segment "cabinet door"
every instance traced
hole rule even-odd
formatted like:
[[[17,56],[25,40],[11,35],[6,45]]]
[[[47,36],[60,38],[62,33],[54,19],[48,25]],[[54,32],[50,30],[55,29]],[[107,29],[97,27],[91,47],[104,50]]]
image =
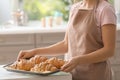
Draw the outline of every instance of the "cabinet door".
[[[25,45],[34,44],[34,34],[7,34],[3,35],[5,34],[2,35],[1,33],[0,38],[0,46],[3,46],[7,45],[5,46],[9,45],[7,46],[12,45]]]
[[[31,49],[35,47],[32,45],[24,45],[22,46],[4,46],[0,47],[0,64],[7,64],[15,61],[17,58],[19,51],[22,50]]]
[[[39,47],[44,47],[49,46],[63,40],[65,35],[65,33],[52,33],[44,34],[46,33],[42,34],[37,34],[36,37],[36,45],[37,49]],[[60,56],[54,56],[56,57],[64,59],[64,56],[62,55]],[[48,57],[50,57],[49,55]],[[52,57],[53,57],[53,56],[52,55]]]
[[[32,34],[11,34],[3,35],[5,34],[2,35],[1,33],[0,38],[0,64],[4,64],[9,63],[15,61],[20,50],[27,49],[35,48],[34,47],[34,35]]]
[[[113,75],[113,80],[120,80],[120,65],[116,64],[118,65],[112,65]]]
[[[119,59],[120,55],[120,43],[117,37],[116,47],[115,51],[115,55],[111,58],[111,64],[113,72],[113,80],[120,80],[120,76],[119,78],[120,74],[120,57]]]
[[[36,44],[38,45],[42,43],[49,44],[53,44],[60,41],[64,39],[65,33],[45,33],[43,34],[37,34],[36,37]]]
[[[120,57],[119,59],[120,55],[120,42],[117,42],[116,45],[115,54],[114,55],[110,60],[112,65],[117,64],[119,64],[120,66]]]

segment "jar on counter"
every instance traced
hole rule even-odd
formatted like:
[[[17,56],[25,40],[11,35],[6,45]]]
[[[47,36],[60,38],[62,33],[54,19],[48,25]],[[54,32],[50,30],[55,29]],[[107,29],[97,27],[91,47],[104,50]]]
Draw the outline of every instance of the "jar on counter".
[[[61,12],[57,11],[54,13],[54,21],[56,25],[61,25],[63,20],[63,14]]]
[[[49,16],[41,18],[41,23],[42,27],[53,27],[53,17],[52,16]]]
[[[51,15],[48,19],[48,25],[51,27],[53,27],[53,17]]]
[[[28,21],[28,19],[27,14],[23,11],[19,9],[18,10],[13,12],[12,15],[13,17],[13,21],[15,25],[20,26],[27,25]]]
[[[41,19],[41,23],[42,27],[46,27],[46,18],[44,17],[42,18]]]

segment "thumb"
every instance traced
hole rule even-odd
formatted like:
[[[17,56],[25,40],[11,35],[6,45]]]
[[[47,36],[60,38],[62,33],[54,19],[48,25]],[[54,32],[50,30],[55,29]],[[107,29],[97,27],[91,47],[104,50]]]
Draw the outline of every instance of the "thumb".
[[[64,71],[68,66],[69,68],[69,64],[71,63],[68,62],[64,64],[61,68],[62,71]]]

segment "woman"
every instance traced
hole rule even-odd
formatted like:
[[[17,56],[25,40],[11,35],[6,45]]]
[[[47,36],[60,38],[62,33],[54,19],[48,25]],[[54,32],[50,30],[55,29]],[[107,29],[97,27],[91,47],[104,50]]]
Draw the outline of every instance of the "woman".
[[[38,48],[30,50],[24,50],[19,53],[18,59],[24,58],[28,58],[30,57],[38,54],[43,55],[61,55],[66,53],[66,59],[68,62],[60,69],[66,72],[71,72],[73,76],[73,80],[111,80],[111,70],[109,64],[108,59],[114,55],[115,46],[115,42],[116,24],[116,19],[115,12],[113,8],[109,3],[104,0],[82,0],[81,2],[75,3],[72,7],[70,11],[70,15],[68,23],[68,29],[67,29],[65,37],[63,41],[59,42],[58,43],[48,47],[42,48]]]

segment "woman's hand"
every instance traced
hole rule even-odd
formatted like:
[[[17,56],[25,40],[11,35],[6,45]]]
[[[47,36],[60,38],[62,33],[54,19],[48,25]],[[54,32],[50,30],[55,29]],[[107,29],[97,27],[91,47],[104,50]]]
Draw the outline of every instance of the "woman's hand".
[[[17,60],[28,58],[33,57],[35,54],[34,50],[21,50],[19,53]]]
[[[79,63],[78,58],[77,57],[73,57],[72,59],[68,61],[65,65],[62,66],[61,70],[66,72],[70,72],[75,68],[76,68]]]

